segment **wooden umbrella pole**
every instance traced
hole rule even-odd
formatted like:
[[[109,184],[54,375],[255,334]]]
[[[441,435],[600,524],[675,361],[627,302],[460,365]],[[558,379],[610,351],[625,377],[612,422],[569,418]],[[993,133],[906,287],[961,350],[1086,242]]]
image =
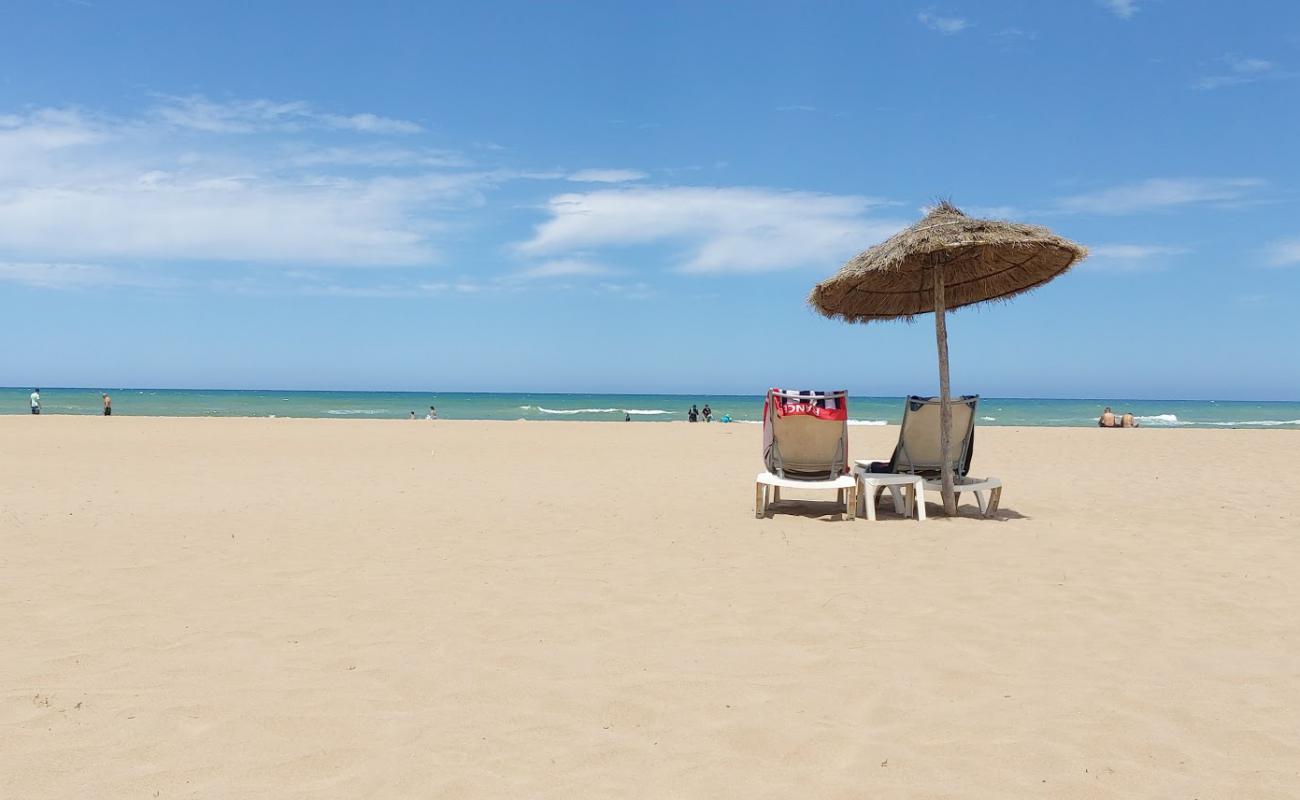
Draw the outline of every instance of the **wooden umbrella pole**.
[[[940,387],[940,431],[942,496],[945,513],[950,516],[956,516],[956,506],[950,442],[951,421],[948,350],[945,314],[946,308],[943,270],[940,261],[936,258],[933,263],[934,308],[939,365]]]

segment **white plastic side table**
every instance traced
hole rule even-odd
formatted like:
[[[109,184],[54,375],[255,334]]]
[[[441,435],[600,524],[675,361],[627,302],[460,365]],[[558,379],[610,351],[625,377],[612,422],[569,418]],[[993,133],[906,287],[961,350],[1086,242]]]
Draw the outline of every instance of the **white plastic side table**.
[[[914,512],[918,521],[924,521],[926,517],[923,492],[925,483],[920,476],[906,474],[884,473],[870,473],[865,465],[859,463],[854,470],[854,475],[859,484],[858,499],[860,517],[864,512],[868,520],[876,521],[876,505],[880,492],[885,489],[889,490],[897,513],[911,518]]]

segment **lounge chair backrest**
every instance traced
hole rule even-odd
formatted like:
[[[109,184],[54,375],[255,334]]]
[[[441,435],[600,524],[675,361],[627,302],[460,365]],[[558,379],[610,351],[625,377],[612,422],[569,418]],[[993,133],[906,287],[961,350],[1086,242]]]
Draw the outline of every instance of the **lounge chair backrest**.
[[[771,389],[766,397],[764,420],[764,459],[768,471],[781,477],[812,480],[829,480],[848,472],[847,391],[815,392],[800,392]]]
[[[940,398],[911,396],[907,400],[898,443],[891,462],[891,472],[918,474],[927,476],[940,474],[942,467],[940,440]],[[978,395],[952,398],[950,402],[951,416],[950,441],[954,473],[958,477],[966,476],[973,456],[974,421]]]

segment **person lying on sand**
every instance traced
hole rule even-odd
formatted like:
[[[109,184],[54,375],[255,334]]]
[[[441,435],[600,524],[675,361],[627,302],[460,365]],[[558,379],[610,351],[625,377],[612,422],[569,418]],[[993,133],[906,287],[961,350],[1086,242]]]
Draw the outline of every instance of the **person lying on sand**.
[[[1108,428],[1118,427],[1118,421],[1111,408],[1108,405],[1104,410],[1099,420],[1099,427]]]

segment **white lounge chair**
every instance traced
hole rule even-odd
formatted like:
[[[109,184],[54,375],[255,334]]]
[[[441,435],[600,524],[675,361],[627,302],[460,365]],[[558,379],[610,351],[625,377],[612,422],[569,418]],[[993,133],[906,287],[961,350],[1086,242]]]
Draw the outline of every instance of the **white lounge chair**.
[[[771,503],[780,501],[781,488],[805,490],[834,490],[837,494],[837,502],[844,505],[846,520],[855,517],[857,482],[848,472],[847,455],[847,392],[797,392],[773,389],[767,393],[764,414],[764,458],[767,470],[756,475],[755,515],[759,518],[765,517]]]
[[[928,491],[941,491],[942,452],[940,445],[940,398],[912,396],[907,398],[898,443],[889,461],[856,461],[867,473],[892,473],[916,475],[925,479],[924,488]],[[991,516],[997,511],[1002,489],[1001,481],[995,478],[974,478],[967,475],[973,457],[976,410],[979,396],[971,395],[952,399],[950,403],[951,417],[950,440],[953,444],[952,453],[955,498],[959,502],[962,493],[973,493],[984,516]]]

